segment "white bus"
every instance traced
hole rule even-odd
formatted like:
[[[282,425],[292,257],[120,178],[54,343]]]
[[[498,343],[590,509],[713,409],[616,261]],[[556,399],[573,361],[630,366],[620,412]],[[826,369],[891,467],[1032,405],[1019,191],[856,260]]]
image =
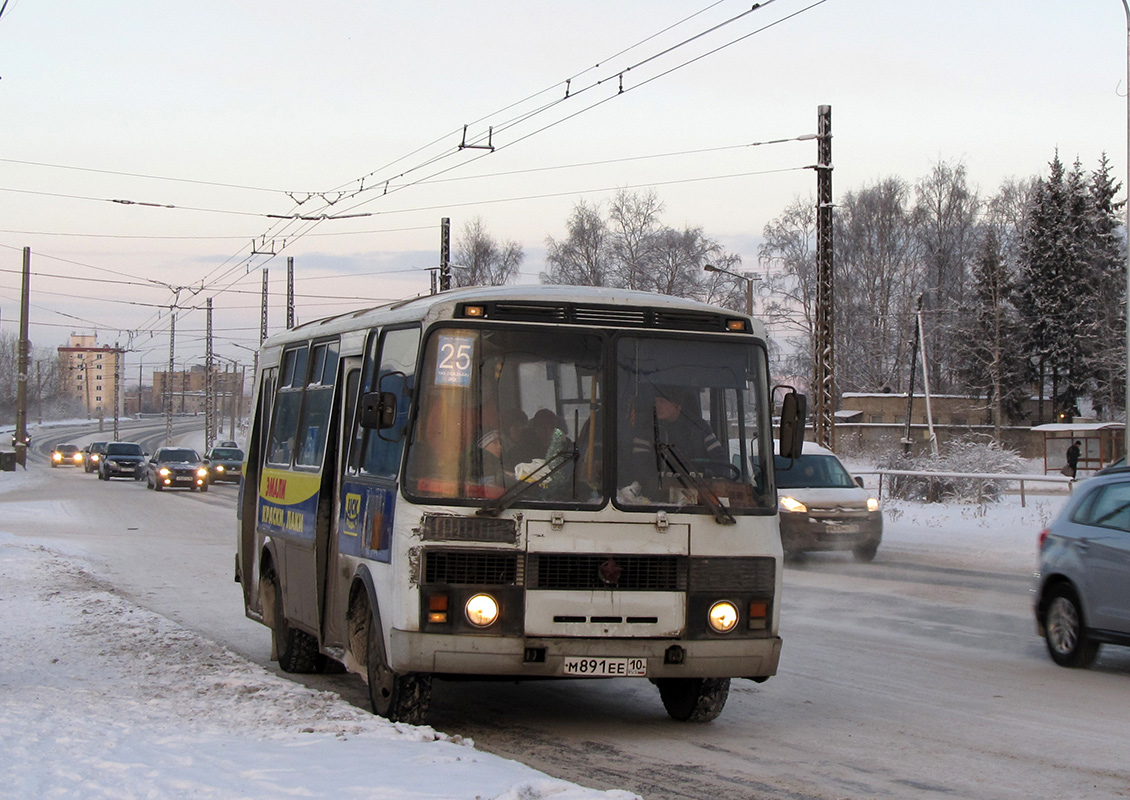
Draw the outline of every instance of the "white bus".
[[[330,656],[366,679],[374,712],[393,720],[419,723],[427,712],[432,679],[504,676],[515,679],[634,677],[652,680],[668,713],[677,720],[706,721],[718,716],[733,677],[764,681],[778,669],[782,555],[773,472],[771,406],[764,328],[759,322],[732,311],[661,295],[575,287],[488,287],[446,292],[308,323],[265,340],[260,352],[254,412],[240,497],[236,578],[242,585],[246,614],[272,629],[272,655],[287,672],[319,671]],[[788,442],[803,425],[790,392],[782,416]]]

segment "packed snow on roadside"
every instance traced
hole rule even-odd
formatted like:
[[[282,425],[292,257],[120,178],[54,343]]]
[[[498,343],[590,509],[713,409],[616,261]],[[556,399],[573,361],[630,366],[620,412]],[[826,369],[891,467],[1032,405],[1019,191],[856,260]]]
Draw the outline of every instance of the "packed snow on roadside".
[[[122,799],[143,798],[368,798],[392,800],[632,800],[633,792],[592,790],[549,777],[522,764],[478,751],[471,741],[423,727],[389,723],[347,703],[336,694],[311,690],[276,675],[162,617],[123,600],[75,561],[22,536],[17,539],[0,524],[0,728],[5,738],[0,753],[0,797],[15,800],[34,798]],[[36,473],[5,473],[0,490],[11,499]]]

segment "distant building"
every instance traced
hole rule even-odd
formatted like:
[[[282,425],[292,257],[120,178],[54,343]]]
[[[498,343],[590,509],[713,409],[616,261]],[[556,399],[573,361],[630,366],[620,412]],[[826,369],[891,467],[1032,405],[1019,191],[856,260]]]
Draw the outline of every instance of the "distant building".
[[[152,390],[146,408],[161,413],[166,411],[166,402],[172,414],[199,414],[205,412],[208,386],[207,371],[203,365],[195,365],[186,370],[170,372],[166,371],[154,371]],[[236,408],[242,410],[243,374],[212,367],[213,408],[222,416],[230,414],[234,403]]]
[[[113,415],[115,399],[120,405],[124,399],[121,384],[120,372],[124,356],[123,349],[106,345],[98,346],[96,335],[81,335],[72,333],[69,339],[69,345],[57,348],[67,394],[79,401],[88,416]]]

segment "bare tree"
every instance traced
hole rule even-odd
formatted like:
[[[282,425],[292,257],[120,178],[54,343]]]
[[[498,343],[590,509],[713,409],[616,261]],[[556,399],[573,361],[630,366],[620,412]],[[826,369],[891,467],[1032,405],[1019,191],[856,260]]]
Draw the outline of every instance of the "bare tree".
[[[664,207],[653,190],[635,193],[622,189],[617,192],[611,204],[608,227],[610,231],[610,252],[614,260],[615,284],[628,289],[646,289],[652,282],[651,269],[656,260],[660,227],[659,219]]]
[[[921,282],[918,257],[918,246],[908,205],[909,186],[900,179],[891,177],[856,192],[847,192],[839,203],[835,224],[837,296],[835,313],[837,385],[840,391],[875,391],[885,387],[900,389],[907,375],[909,344],[914,322],[914,309]]]
[[[948,392],[956,388],[958,364],[952,356],[955,348],[955,326],[950,315],[964,304],[968,278],[977,243],[977,216],[981,204],[976,193],[967,186],[965,165],[939,161],[928,176],[920,180],[915,187],[914,225],[919,241],[919,252],[922,259],[924,314],[923,326],[930,358],[931,387],[939,392]]]
[[[703,267],[710,262],[718,266],[724,259],[728,263],[735,263],[737,256],[728,256],[718,242],[706,236],[702,228],[689,226],[680,231],[670,228],[664,228],[657,234],[655,259],[649,282],[643,287],[658,293],[701,300],[705,299],[708,284]]]
[[[503,285],[510,282],[517,274],[524,256],[521,246],[514,242],[497,242],[487,231],[480,217],[475,217],[464,225],[463,233],[456,244],[456,261],[460,268],[453,269],[453,282],[455,286]]]
[[[775,219],[766,225],[763,231],[763,241],[759,249],[759,262],[765,270],[764,284],[769,293],[764,312],[771,323],[787,332],[788,353],[781,351],[786,358],[780,369],[783,374],[803,375],[811,379],[813,372],[813,347],[815,338],[816,278],[816,205],[813,197],[803,200],[798,197]]]
[[[567,224],[568,233],[565,239],[559,241],[547,236],[547,262],[549,270],[540,274],[541,283],[572,285],[605,286],[611,285],[613,257],[610,246],[608,229],[597,206],[591,206],[580,200],[574,207]]]

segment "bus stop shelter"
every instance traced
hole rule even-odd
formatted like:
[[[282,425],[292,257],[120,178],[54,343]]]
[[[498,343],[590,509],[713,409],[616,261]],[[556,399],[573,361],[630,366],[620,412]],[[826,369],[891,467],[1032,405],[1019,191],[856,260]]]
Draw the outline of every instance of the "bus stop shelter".
[[[1076,422],[1072,423],[1052,423],[1034,426],[1033,430],[1043,434],[1044,473],[1059,472],[1066,463],[1066,451],[1073,441],[1080,442],[1080,456],[1078,464],[1078,474],[1093,473],[1123,456],[1125,452],[1125,425],[1117,422],[1089,423]]]

